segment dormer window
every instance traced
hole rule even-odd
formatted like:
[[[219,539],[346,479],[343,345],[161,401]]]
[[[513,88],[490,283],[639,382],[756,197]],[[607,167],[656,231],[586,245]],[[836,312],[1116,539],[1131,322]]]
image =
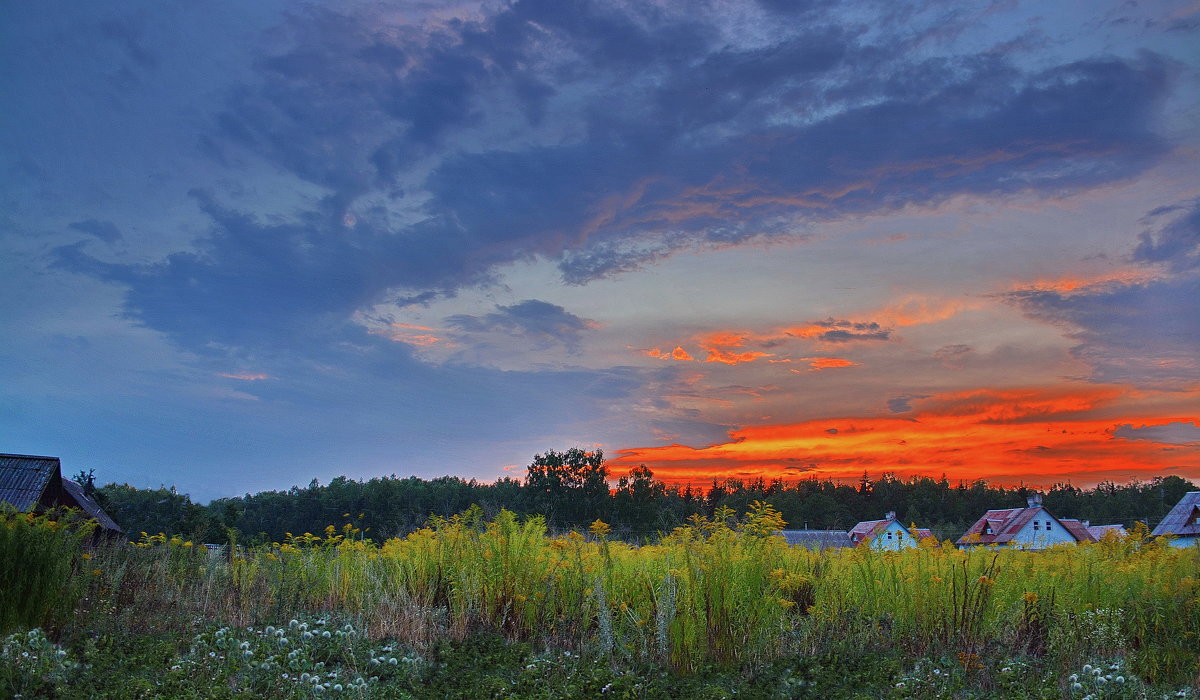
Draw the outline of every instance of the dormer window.
[[[984,529],[984,534],[989,534],[987,535],[993,534],[993,531],[990,525],[986,525]]]

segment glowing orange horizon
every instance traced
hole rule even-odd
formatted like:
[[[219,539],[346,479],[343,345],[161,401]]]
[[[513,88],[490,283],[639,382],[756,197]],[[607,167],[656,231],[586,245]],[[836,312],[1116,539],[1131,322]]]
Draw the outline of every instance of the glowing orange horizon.
[[[1189,478],[1200,478],[1200,443],[1171,443],[1116,435],[1120,426],[1137,425],[1140,429],[1178,423],[1200,426],[1200,417],[1122,408],[1121,401],[1130,395],[1111,386],[1069,390],[981,390],[942,394],[915,402],[916,410],[905,415],[828,418],[788,424],[749,426],[731,432],[729,441],[700,448],[678,445],[623,449],[610,464],[616,476],[641,463],[651,468],[659,479],[672,484],[698,483],[727,478],[808,478],[857,479],[864,471],[873,476],[889,472],[901,478],[926,476],[965,480],[985,479],[997,483],[1051,483],[1066,480],[1081,484],[1176,474]]]

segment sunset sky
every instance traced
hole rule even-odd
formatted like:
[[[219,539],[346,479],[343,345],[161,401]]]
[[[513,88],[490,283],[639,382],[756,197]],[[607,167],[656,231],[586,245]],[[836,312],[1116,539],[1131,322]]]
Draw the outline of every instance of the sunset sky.
[[[101,482],[175,486],[201,500],[348,476],[520,476],[536,451],[602,447],[616,472],[643,462],[668,481],[700,485],[715,477],[856,478],[864,472],[1080,486],[1173,474],[1200,480],[1200,1],[821,2],[773,0],[196,2],[149,0],[142,2],[6,2],[0,14],[0,451],[61,456],[66,473],[94,467]]]

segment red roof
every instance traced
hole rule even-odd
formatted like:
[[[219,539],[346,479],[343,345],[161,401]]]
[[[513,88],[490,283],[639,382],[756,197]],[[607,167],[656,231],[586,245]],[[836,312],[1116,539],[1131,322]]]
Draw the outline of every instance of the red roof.
[[[849,532],[851,541],[856,545],[871,541],[876,535],[885,530],[895,519],[883,519],[885,520],[866,521],[860,522],[853,527]]]
[[[1089,542],[1093,540],[1079,521],[1073,521],[1078,524],[1078,529],[1073,529],[1065,521],[1056,519],[1043,506],[1038,505],[1033,507],[1008,509],[989,510],[964,533],[956,543],[961,544],[1004,544],[1010,542],[1027,523],[1042,513],[1060,523],[1079,541]]]
[[[1060,519],[1059,522],[1080,542],[1093,542],[1097,539],[1090,533],[1088,528],[1080,521],[1076,519]]]
[[[897,522],[897,518],[891,518],[880,520],[859,522],[848,533],[852,542],[857,546],[872,541],[875,537],[889,528],[892,523]],[[916,529],[916,538],[920,539],[933,536],[931,531],[927,529]],[[904,528],[905,532],[909,532],[908,528]]]

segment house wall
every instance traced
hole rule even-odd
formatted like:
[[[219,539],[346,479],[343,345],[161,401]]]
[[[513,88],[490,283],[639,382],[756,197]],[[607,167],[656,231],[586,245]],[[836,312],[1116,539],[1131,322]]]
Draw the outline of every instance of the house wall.
[[[878,533],[869,545],[872,549],[881,550],[897,550],[917,546],[917,542],[907,530],[894,520],[885,530]]]
[[[1009,546],[1027,549],[1040,549],[1060,544],[1077,544],[1075,537],[1046,511],[1042,510],[1009,541]]]
[[[1180,548],[1187,548],[1199,545],[1200,543],[1200,536],[1190,535],[1185,535],[1183,536],[1174,536],[1169,541],[1170,546]]]

